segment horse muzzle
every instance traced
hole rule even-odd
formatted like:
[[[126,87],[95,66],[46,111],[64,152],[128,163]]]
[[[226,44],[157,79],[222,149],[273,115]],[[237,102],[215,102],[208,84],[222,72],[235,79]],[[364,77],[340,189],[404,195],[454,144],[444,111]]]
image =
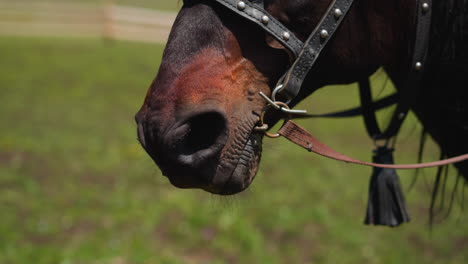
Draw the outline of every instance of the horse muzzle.
[[[185,114],[176,121],[169,125],[165,125],[161,118],[153,114],[151,118],[143,118],[137,115],[136,119],[138,127],[138,137],[141,144],[146,151],[160,168],[164,176],[168,177],[172,184],[180,188],[200,188],[215,193],[220,193],[226,181],[225,177],[216,178],[218,167],[220,163],[221,153],[227,142],[229,134],[228,123],[224,113],[218,110],[210,109],[201,111],[191,111]]]

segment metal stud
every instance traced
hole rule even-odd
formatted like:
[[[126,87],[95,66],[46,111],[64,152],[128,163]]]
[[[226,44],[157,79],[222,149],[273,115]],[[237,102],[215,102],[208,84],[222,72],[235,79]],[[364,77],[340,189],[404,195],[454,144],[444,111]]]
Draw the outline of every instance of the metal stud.
[[[324,39],[328,38],[329,36],[329,34],[327,30],[321,30],[320,35],[321,38]]]
[[[246,6],[245,2],[241,1],[239,1],[237,5],[237,8],[242,11],[246,8]]]
[[[289,32],[283,32],[282,36],[285,41],[288,41],[289,40],[291,36]]]
[[[423,66],[421,62],[417,62],[415,65],[415,69],[416,71],[420,71],[421,70]]]
[[[422,8],[423,12],[428,12],[430,8],[429,4],[427,2],[423,2],[425,3],[422,3]]]
[[[400,119],[404,119],[406,115],[406,113],[402,112],[398,115],[399,120]]]
[[[261,22],[266,25],[268,24],[270,19],[269,18],[268,16],[264,15],[263,17],[262,15]]]
[[[335,19],[336,17],[337,19],[341,17],[343,14],[343,12],[339,9],[338,8],[334,10]]]

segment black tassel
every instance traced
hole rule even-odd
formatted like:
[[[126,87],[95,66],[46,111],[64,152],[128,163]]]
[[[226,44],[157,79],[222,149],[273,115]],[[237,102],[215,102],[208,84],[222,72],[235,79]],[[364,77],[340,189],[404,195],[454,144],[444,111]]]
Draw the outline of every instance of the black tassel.
[[[374,167],[372,176],[370,182],[369,193],[369,197],[365,224],[370,225],[379,225],[395,227],[405,222],[409,222],[410,218],[407,212],[405,202],[404,196],[401,190],[398,176],[395,169],[379,168]],[[393,155],[393,149],[389,149],[388,147],[379,147],[374,151],[374,155],[373,159],[374,163],[389,164],[394,164]]]

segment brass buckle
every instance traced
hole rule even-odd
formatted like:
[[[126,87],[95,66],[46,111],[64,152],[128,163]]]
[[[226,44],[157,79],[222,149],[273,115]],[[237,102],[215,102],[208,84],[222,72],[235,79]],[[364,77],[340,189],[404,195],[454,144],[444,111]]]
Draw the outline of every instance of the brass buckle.
[[[287,111],[290,110],[289,106],[285,103],[277,101],[278,102],[273,102],[267,105],[264,111],[261,113],[258,125],[254,128],[254,131],[260,132],[266,134],[264,135],[270,138],[279,138],[281,135],[278,133],[274,133],[274,134],[267,131],[269,128],[268,124],[265,123],[264,120],[265,115],[269,108],[272,107],[282,112],[287,114],[284,118],[283,117],[284,121],[283,125],[288,121],[291,119],[290,113],[289,115]]]

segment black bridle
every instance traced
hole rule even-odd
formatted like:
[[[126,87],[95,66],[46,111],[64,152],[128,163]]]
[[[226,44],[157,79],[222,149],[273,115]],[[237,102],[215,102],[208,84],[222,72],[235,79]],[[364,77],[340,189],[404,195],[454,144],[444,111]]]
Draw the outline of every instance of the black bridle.
[[[268,125],[263,122],[264,111],[261,116],[259,125],[255,129],[270,137],[277,137],[282,136],[312,152],[334,159],[374,167],[369,190],[369,198],[365,223],[378,225],[397,226],[411,219],[407,213],[404,198],[395,169],[400,168],[421,168],[427,166],[439,166],[468,159],[468,154],[458,157],[453,160],[446,160],[424,164],[408,165],[393,165],[393,148],[389,147],[389,143],[397,134],[412,105],[417,99],[420,89],[424,70],[429,42],[432,0],[416,0],[417,12],[415,19],[415,38],[412,50],[412,59],[409,66],[407,79],[397,94],[373,103],[370,84],[368,78],[359,81],[361,101],[361,107],[347,111],[323,115],[302,115],[306,117],[344,117],[358,115],[363,115],[369,136],[375,140],[385,140],[385,145],[377,148],[374,157],[374,163],[364,162],[350,158],[326,146],[297,124],[288,119],[276,135],[268,133]],[[305,42],[300,41],[295,35],[265,10],[263,0],[215,0],[237,14],[257,24],[282,44],[289,52],[293,62],[289,69],[279,80],[270,98],[264,94],[260,93],[268,102],[268,107],[273,107],[288,114],[304,114],[299,110],[290,110],[288,106],[299,93],[303,86],[304,81],[309,72],[316,62],[321,52],[338,28],[355,0],[332,0],[326,12]],[[396,103],[397,107],[388,126],[385,130],[381,130],[376,120],[376,110],[392,104]]]
[[[237,14],[257,24],[283,45],[288,50],[293,62],[288,71],[281,77],[272,93],[272,101],[281,101],[288,104],[297,96],[308,73],[315,63],[321,52],[337,29],[353,3],[353,0],[333,0],[325,14],[305,42],[300,40],[287,28],[280,22],[270,15],[264,8],[263,0],[252,1],[238,0],[215,0],[225,6]]]
[[[263,0],[215,0],[232,11],[259,26],[277,40],[288,50],[293,62],[289,69],[279,80],[271,95],[270,104],[278,101],[288,104],[298,95],[303,86],[304,81],[310,70],[314,65],[321,52],[338,28],[355,0],[333,0],[322,18],[305,42],[300,40],[286,27],[265,10]],[[387,99],[385,104],[373,103],[368,79],[360,80],[361,107],[347,111],[336,113],[309,117],[344,117],[358,115],[363,115],[369,135],[374,139],[388,139],[396,135],[418,93],[426,60],[429,38],[432,0],[416,0],[417,12],[415,23],[415,38],[411,63],[408,70],[408,78],[403,88],[399,94],[391,96],[391,100]],[[397,107],[387,128],[383,131],[379,128],[375,116],[375,110],[391,105],[391,103],[397,103]],[[304,113],[301,111],[289,110],[276,105],[276,108],[291,113]]]

